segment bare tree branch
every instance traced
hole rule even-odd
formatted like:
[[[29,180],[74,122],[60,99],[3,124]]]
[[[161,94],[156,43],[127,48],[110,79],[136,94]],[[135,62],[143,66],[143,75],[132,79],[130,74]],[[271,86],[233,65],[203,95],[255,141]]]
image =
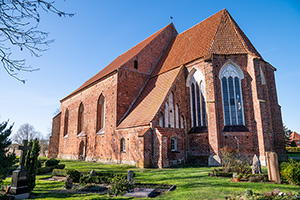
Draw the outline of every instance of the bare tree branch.
[[[13,51],[7,46],[14,46],[18,47],[20,51],[26,50],[30,52],[32,56],[39,57],[43,51],[48,50],[49,44],[55,40],[48,40],[48,33],[37,29],[40,21],[40,12],[43,11],[54,13],[61,17],[71,17],[75,15],[61,11],[54,6],[55,1],[43,0],[0,0],[0,59],[3,67],[9,75],[24,83],[26,82],[18,77],[18,72],[23,71],[30,72],[38,70],[38,68],[33,68],[30,66],[26,66],[25,59],[15,59],[11,58]]]

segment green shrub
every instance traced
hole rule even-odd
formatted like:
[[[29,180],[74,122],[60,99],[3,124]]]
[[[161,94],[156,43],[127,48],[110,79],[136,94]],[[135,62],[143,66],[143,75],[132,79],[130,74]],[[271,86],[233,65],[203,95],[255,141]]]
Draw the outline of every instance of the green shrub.
[[[287,152],[300,152],[300,147],[286,147]]]
[[[232,177],[233,176],[233,172],[227,172],[229,173],[221,172],[214,172],[214,175],[218,177]]]
[[[80,178],[80,182],[83,183],[97,183],[95,184],[104,183],[110,183],[113,178],[117,176],[125,179],[127,178],[127,174],[121,173],[105,172],[96,172],[97,175],[92,177],[90,177],[87,175]],[[135,174],[134,175],[135,177]]]
[[[54,166],[58,165],[58,164],[60,161],[53,158],[50,158],[50,159],[46,161],[45,166],[47,167]]]
[[[120,194],[122,194],[126,192],[128,192],[134,188],[134,185],[128,181],[124,178],[120,176],[116,176],[111,180],[111,184],[110,193],[114,194],[116,196]]]
[[[52,174],[52,176],[59,176],[66,177],[67,175],[67,170],[61,169],[53,169]]]
[[[65,164],[60,164],[52,167],[56,168],[54,169],[64,169],[65,168]]]
[[[286,182],[298,185],[300,185],[300,162],[297,162],[291,159],[290,158],[289,162],[285,162],[281,163],[280,168],[281,181]]]
[[[39,175],[48,173],[52,172],[53,168],[51,167],[40,167],[42,168],[37,168],[37,174]]]
[[[79,183],[80,181],[80,176],[81,176],[80,172],[74,169],[69,170],[67,171],[67,175],[70,175],[72,178],[74,182]]]

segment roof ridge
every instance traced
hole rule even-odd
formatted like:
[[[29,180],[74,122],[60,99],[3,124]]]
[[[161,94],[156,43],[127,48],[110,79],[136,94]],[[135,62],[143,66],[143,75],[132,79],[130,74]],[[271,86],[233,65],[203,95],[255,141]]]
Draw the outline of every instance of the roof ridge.
[[[192,29],[202,23],[208,20],[213,17],[215,17],[216,14],[217,16],[217,14],[222,12],[227,11],[226,8],[223,9],[215,13],[210,16],[199,22],[193,26],[182,32],[176,36],[176,37],[190,30],[191,29]]]

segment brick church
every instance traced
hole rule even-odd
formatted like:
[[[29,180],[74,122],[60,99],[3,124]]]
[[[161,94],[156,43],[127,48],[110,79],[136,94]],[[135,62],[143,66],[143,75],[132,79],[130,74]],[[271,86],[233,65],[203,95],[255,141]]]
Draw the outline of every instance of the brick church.
[[[280,159],[286,159],[281,112],[281,108],[278,104],[274,75],[276,69],[272,65],[265,61],[236,23],[226,9],[224,9],[189,29],[179,34],[172,23],[163,28],[115,59],[115,60],[73,92],[61,100],[61,112],[53,118],[52,135],[50,139],[49,156],[65,159],[79,159],[98,162],[133,164],[139,167],[166,167],[186,162],[190,160],[195,161],[200,160],[211,165],[218,165],[220,161],[219,153],[221,148],[227,146],[237,149],[240,155],[246,159],[252,159],[254,153],[258,155],[263,165],[266,163],[265,151],[277,152]]]

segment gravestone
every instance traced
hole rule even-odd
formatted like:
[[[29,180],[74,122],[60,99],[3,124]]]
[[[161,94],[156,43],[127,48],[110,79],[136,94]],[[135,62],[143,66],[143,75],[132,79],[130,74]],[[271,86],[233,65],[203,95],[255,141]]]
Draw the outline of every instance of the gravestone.
[[[96,172],[93,170],[91,170],[89,176],[90,177],[97,176]]]
[[[67,175],[65,183],[65,188],[67,189],[71,189],[73,186],[73,179],[71,175]]]
[[[262,174],[261,167],[261,165],[260,160],[259,160],[257,155],[255,154],[253,158],[252,171],[253,174]]]
[[[266,152],[267,165],[268,173],[268,179],[277,183],[281,183],[279,169],[278,158],[276,153],[272,152]]]
[[[128,170],[127,173],[127,181],[132,182],[133,180],[134,174],[132,170]]]
[[[25,160],[27,153],[27,151],[31,149],[31,147],[27,146],[28,142],[27,140],[23,140],[23,146],[19,146],[19,148],[17,149],[21,150],[21,153],[19,167],[18,166],[17,170],[13,171],[12,177],[12,181],[10,191],[9,189],[9,194],[14,196],[15,199],[24,199],[29,197],[28,185],[27,172],[24,165],[25,164]]]

